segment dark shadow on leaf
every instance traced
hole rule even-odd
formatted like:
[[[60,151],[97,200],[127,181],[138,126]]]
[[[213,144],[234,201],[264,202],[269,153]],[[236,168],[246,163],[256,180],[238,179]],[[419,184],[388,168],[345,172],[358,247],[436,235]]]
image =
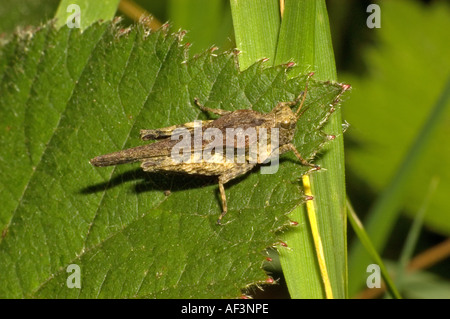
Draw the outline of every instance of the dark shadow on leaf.
[[[213,184],[217,184],[217,177],[211,176],[190,175],[170,173],[166,174],[142,172],[145,177],[142,182],[135,185],[134,191],[138,194],[154,190],[157,190],[174,192],[197,188],[198,188]]]
[[[138,168],[140,169],[135,169],[113,177],[109,181],[96,184],[86,187],[80,190],[80,194],[90,194],[99,192],[107,190],[129,181],[145,178],[142,174],[143,173],[142,169]]]
[[[192,189],[199,188],[211,185],[218,185],[218,176],[211,176],[193,175],[169,173],[165,174],[161,173],[154,173],[144,172],[142,169],[138,168],[114,176],[108,181],[88,186],[80,190],[80,194],[91,194],[99,192],[107,191],[122,184],[132,181],[139,181],[131,189],[137,194],[139,194],[155,190],[173,193],[178,191],[182,191]],[[250,175],[257,172],[262,166],[258,165],[245,174],[234,179],[225,184],[225,188],[226,190],[234,185],[239,183]],[[221,206],[221,198],[218,186],[216,192],[216,199]]]
[[[131,181],[142,180],[134,186],[134,190],[137,194],[155,190],[175,192],[200,187],[217,183],[217,177],[211,176],[185,175],[168,173],[168,174],[144,172],[142,169],[138,168],[115,176],[108,181],[85,187],[79,191],[82,194],[89,194],[106,191],[127,182]]]
[[[211,185],[218,185],[218,176],[210,176],[194,175],[170,173],[154,173],[144,172],[140,167],[114,176],[108,181],[88,186],[80,190],[79,193],[84,194],[91,194],[106,191],[125,183],[132,181],[141,181],[134,184],[133,191],[137,194],[139,194],[155,190],[174,192],[198,188]],[[234,179],[225,184],[226,190],[242,181],[250,175],[256,173],[263,166],[267,166],[270,164],[256,165],[253,169],[245,174]],[[284,161],[298,163],[297,159],[284,158],[280,158],[280,166]],[[217,186],[216,198],[219,203],[221,203],[220,193]]]

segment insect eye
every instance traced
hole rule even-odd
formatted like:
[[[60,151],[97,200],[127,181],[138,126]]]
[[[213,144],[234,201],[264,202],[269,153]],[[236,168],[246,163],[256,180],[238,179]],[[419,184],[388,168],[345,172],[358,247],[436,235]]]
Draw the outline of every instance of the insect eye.
[[[285,121],[281,122],[281,127],[285,129],[289,129],[291,126],[290,122],[288,121]]]

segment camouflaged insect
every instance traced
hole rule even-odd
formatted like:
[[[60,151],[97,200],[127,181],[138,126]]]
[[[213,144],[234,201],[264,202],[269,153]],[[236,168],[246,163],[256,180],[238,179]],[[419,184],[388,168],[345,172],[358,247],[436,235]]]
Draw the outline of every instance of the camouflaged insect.
[[[219,160],[212,161],[200,160],[181,161],[174,159],[172,150],[179,142],[178,138],[173,138],[173,134],[181,129],[187,130],[193,137],[190,142],[192,147],[191,160],[198,149],[194,144],[199,142],[194,135],[196,127],[196,123],[200,122],[202,133],[208,129],[213,128],[224,131],[231,128],[242,129],[241,133],[249,128],[253,128],[257,131],[264,129],[270,132],[274,129],[278,131],[278,146],[275,150],[271,148],[272,154],[268,154],[269,159],[292,150],[302,165],[311,166],[313,171],[321,168],[305,160],[292,143],[295,134],[297,121],[303,113],[302,107],[306,97],[309,78],[314,74],[309,73],[304,90],[295,100],[287,102],[280,102],[268,113],[262,113],[248,109],[229,111],[205,107],[200,104],[197,98],[193,99],[195,103],[203,112],[210,112],[220,116],[214,120],[197,121],[158,129],[141,130],[141,140],[159,140],[154,143],[136,147],[96,157],[90,161],[93,166],[107,166],[140,161],[142,169],[147,172],[166,172],[212,176],[217,176],[222,204],[222,212],[218,219],[218,225],[227,212],[227,202],[224,184],[246,173],[258,165],[267,160],[267,157],[262,158],[258,152],[256,161],[250,157],[249,149],[257,141],[247,136],[240,140],[246,142],[238,144],[239,135],[230,142],[224,138],[222,142],[226,149],[243,149],[245,156],[244,161],[226,161],[224,152],[219,153]],[[203,139],[200,143],[202,151],[207,149],[210,144],[211,140]],[[342,93],[350,87],[342,84]],[[295,113],[291,108],[300,103]]]

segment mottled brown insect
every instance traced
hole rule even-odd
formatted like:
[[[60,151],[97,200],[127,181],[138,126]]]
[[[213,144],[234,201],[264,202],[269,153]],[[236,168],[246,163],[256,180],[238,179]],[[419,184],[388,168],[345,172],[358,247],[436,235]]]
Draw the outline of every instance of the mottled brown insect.
[[[231,161],[222,161],[208,162],[204,160],[187,162],[175,162],[172,157],[172,149],[180,140],[170,138],[175,130],[182,128],[186,129],[195,137],[191,139],[192,146],[198,141],[194,135],[195,127],[195,122],[190,122],[185,124],[150,130],[141,130],[141,140],[160,140],[154,143],[136,147],[96,157],[90,161],[93,166],[107,166],[142,161],[141,168],[147,172],[168,172],[214,176],[218,176],[218,181],[222,204],[222,212],[218,220],[219,225],[227,210],[227,204],[224,184],[244,174],[263,161],[265,159],[250,160],[248,149],[256,141],[245,135],[245,144],[238,144],[236,139],[229,141],[223,138],[223,145],[227,148],[245,148],[245,162]],[[262,113],[252,110],[245,109],[233,111],[214,109],[202,106],[196,97],[195,103],[202,111],[213,113],[220,116],[218,119],[201,121],[201,129],[203,133],[209,128],[216,128],[222,131],[231,128],[243,128],[241,129],[253,128],[257,131],[264,129],[270,132],[273,128],[278,130],[278,141],[277,156],[287,152],[292,151],[302,164],[309,166],[316,170],[321,167],[305,161],[292,143],[296,128],[297,121],[302,115],[302,106],[306,98],[308,82],[313,73],[308,76],[304,92],[293,101],[285,102],[280,102],[268,113]],[[212,140],[200,140],[202,150],[206,149]],[[291,108],[299,103],[298,109],[294,112]],[[220,153],[223,159],[225,154]]]

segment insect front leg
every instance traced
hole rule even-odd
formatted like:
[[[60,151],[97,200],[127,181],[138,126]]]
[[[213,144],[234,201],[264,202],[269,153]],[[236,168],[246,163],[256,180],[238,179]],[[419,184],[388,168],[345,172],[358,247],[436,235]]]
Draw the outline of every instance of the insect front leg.
[[[219,176],[219,189],[221,197],[222,205],[222,212],[217,221],[217,224],[221,225],[221,222],[222,218],[226,215],[227,211],[227,204],[226,195],[224,187],[224,184],[233,179],[238,177],[239,176],[244,174],[250,170],[256,165],[254,164],[241,164],[243,165],[237,167],[230,170],[226,173]]]
[[[199,103],[198,98],[194,98],[194,101],[197,106],[203,111],[206,112],[210,112],[221,116],[226,115],[230,113],[232,113],[232,111],[228,111],[220,109],[215,109],[209,108],[204,106]]]
[[[306,110],[307,109],[302,109],[304,103],[307,95],[309,79],[314,75],[314,73],[310,73],[307,78],[304,91],[300,93],[301,94],[297,96],[295,100],[287,102],[279,102],[276,107],[277,108],[281,108],[285,106],[287,106],[291,107],[298,104],[300,101],[300,104],[296,112],[295,111],[295,115],[297,119],[298,120]]]
[[[150,129],[148,130],[144,129],[140,131],[140,138],[143,140],[152,140],[170,137],[175,129],[180,128],[184,128],[188,130],[190,131],[188,132],[193,132],[195,122],[190,122],[180,125],[175,125],[167,127],[155,129]],[[203,126],[213,121],[214,120],[203,120],[205,121],[201,121]]]
[[[292,143],[287,143],[289,144],[285,144],[279,147],[279,153],[280,155],[289,151],[292,151],[302,164],[303,165],[312,167],[316,170],[320,170],[320,166],[316,165],[317,164],[310,163],[304,159]]]
[[[302,98],[304,94],[304,92],[302,92],[295,100],[291,101],[283,102],[279,102],[277,105],[277,107],[287,106],[291,107],[296,105]]]

